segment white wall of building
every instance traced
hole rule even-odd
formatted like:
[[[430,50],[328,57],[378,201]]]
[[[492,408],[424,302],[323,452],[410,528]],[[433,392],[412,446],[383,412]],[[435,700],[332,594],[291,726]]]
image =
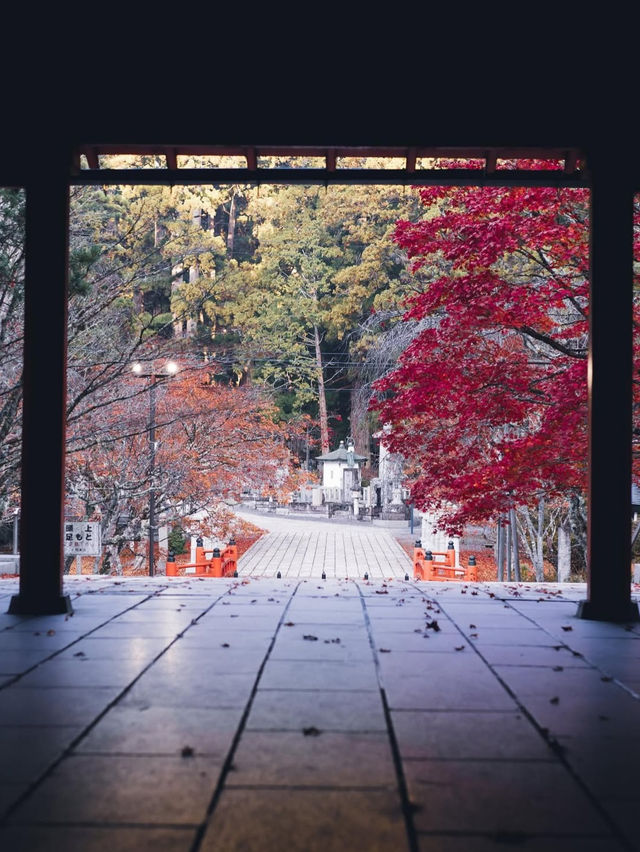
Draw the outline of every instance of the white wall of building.
[[[342,487],[343,477],[342,470],[348,467],[346,461],[337,460],[335,461],[323,461],[323,487]]]

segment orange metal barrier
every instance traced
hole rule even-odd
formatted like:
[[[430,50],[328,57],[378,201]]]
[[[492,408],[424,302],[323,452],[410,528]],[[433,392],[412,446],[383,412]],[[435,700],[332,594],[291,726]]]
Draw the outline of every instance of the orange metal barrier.
[[[421,541],[417,540],[414,546],[413,557],[414,579],[423,580],[427,579],[426,575],[425,552],[422,548]]]
[[[206,556],[206,552],[203,546],[203,540],[199,537],[196,541],[196,550],[195,563],[183,566],[186,567],[196,567],[195,575],[204,575],[207,571],[209,564]]]
[[[175,555],[171,552],[169,552],[166,562],[166,576],[178,576],[177,566],[175,560]]]
[[[211,577],[226,577],[237,576],[237,568],[238,550],[235,540],[231,539],[226,547],[221,553],[220,549],[206,550],[203,546],[203,540],[198,538],[196,544],[195,562],[180,565],[180,569],[195,568],[196,576]],[[175,557],[173,553],[169,553],[166,564],[166,576],[178,576],[178,568],[175,562]]]
[[[237,571],[238,549],[235,541],[233,538],[229,540],[227,547],[221,552],[221,562],[222,576],[237,576]]]
[[[455,562],[455,550],[453,542],[449,541],[447,552],[434,552],[422,549],[421,540],[415,542],[413,561],[415,579],[429,581],[464,580],[473,582],[477,581],[477,571],[476,560],[473,555],[469,557],[469,565],[466,569],[462,566],[456,567]],[[444,560],[436,561],[433,556],[444,557]]]

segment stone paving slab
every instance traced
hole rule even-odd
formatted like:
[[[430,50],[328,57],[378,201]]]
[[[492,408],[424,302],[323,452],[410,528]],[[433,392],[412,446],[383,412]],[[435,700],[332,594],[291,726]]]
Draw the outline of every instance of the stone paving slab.
[[[436,761],[411,760],[405,762],[411,799],[419,806],[415,818],[417,829],[454,832],[461,824],[470,832],[521,832],[525,833],[608,834],[607,825],[600,816],[591,809],[588,797],[575,784],[560,765],[546,762],[450,760]]]
[[[15,812],[13,821],[20,823],[44,823],[61,824],[78,822],[112,824],[198,824],[204,818],[212,789],[220,773],[221,763],[213,758],[195,756],[187,760],[178,755],[174,757],[135,755],[71,755],[56,768]]]
[[[585,589],[406,582],[401,578],[345,579],[249,577],[219,579],[176,578],[64,579],[75,615],[8,618],[0,629],[0,649],[12,671],[0,683],[0,847],[12,850],[68,849],[97,850],[304,850],[477,850],[517,848],[590,852],[637,849],[637,760],[640,724],[638,629],[635,625],[596,625],[578,620],[574,608]],[[17,581],[0,581],[0,595],[7,605]]]
[[[228,788],[252,786],[257,787],[282,786],[286,787],[367,788],[395,788],[396,780],[392,754],[387,732],[363,732],[359,731],[331,732],[320,727],[317,734],[305,734],[303,728],[296,731],[246,731],[234,757],[234,770],[227,783]]]
[[[2,724],[0,728],[0,784],[30,783],[35,782],[64,751],[83,733],[82,726],[57,726],[45,725],[40,727]]]
[[[229,789],[225,791],[204,836],[201,852],[281,852],[285,849],[289,852],[351,852],[355,850],[370,852],[410,852],[398,793],[392,789],[385,791],[320,790],[296,789],[286,791],[260,788],[247,790]]]
[[[394,710],[391,715],[400,753],[404,759],[462,759],[507,760],[521,759],[554,761],[554,755],[549,745],[531,725],[524,715],[516,710],[504,711],[460,711],[448,710],[436,711]]]
[[[106,714],[99,724],[89,731],[76,748],[77,754],[130,754],[156,756],[180,756],[184,747],[192,748],[194,755],[214,757],[221,761],[225,758],[239,724],[243,707],[235,710],[189,707],[188,712],[177,713],[174,707],[153,706],[137,707],[117,705]]]
[[[247,730],[293,730],[300,733],[306,728],[315,728],[324,732],[337,732],[352,731],[369,732],[373,731],[386,732],[387,726],[378,689],[351,691],[344,694],[328,693],[301,689],[275,690],[259,689],[256,695],[247,722]]]

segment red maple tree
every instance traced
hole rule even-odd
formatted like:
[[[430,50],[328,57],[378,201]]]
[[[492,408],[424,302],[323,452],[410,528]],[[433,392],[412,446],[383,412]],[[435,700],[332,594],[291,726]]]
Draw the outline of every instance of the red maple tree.
[[[414,463],[413,501],[419,508],[439,510],[449,532],[460,532],[464,523],[494,519],[513,505],[533,505],[540,495],[562,497],[583,492],[586,482],[587,450],[587,396],[589,196],[587,190],[543,187],[427,187],[419,190],[426,214],[419,222],[399,221],[394,238],[412,261],[412,271],[424,282],[420,293],[409,300],[404,320],[422,320],[424,326],[406,350],[395,369],[376,384],[377,397],[371,405],[391,428],[387,441],[390,451],[400,452]],[[558,168],[558,164],[521,161],[519,168]],[[640,243],[636,226],[635,255],[640,260]]]

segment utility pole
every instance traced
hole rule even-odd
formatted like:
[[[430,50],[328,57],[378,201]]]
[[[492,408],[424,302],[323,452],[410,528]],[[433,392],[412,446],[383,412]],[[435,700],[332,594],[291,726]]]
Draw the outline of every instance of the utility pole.
[[[310,468],[310,460],[309,437],[309,428],[307,424],[306,431],[306,453],[305,470],[308,472]]]
[[[148,564],[149,576],[154,576],[155,572],[155,553],[154,551],[155,539],[156,516],[154,475],[155,467],[155,427],[156,405],[156,392],[155,375],[150,386],[149,405],[149,478],[150,483],[149,498],[149,551]]]
[[[153,371],[149,373],[142,373],[142,366],[138,363],[133,365],[132,371],[137,378],[151,379],[149,387],[149,423],[148,427],[149,445],[149,466],[148,470],[149,480],[149,523],[148,542],[149,546],[148,565],[149,576],[155,576],[155,555],[156,511],[156,500],[154,479],[155,475],[155,461],[156,443],[155,439],[156,419],[156,388],[158,381],[174,376],[179,369],[177,363],[168,360],[164,373],[157,373]]]

